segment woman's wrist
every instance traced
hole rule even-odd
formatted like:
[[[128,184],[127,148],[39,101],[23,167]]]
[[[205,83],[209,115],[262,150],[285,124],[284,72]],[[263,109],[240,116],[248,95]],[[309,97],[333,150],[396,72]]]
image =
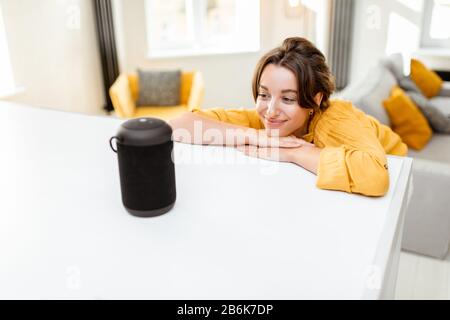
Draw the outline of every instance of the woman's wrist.
[[[320,156],[322,149],[315,146],[305,146],[295,150],[295,152],[292,152],[290,158],[291,162],[296,164],[302,167],[315,174],[317,174],[320,160]]]

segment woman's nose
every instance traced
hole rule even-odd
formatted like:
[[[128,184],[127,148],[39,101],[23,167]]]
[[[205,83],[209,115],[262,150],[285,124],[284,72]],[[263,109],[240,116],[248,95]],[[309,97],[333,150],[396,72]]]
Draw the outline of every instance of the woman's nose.
[[[267,108],[266,115],[269,117],[273,117],[278,115],[278,112],[276,104],[276,100],[274,99],[273,99],[269,102],[268,110]]]

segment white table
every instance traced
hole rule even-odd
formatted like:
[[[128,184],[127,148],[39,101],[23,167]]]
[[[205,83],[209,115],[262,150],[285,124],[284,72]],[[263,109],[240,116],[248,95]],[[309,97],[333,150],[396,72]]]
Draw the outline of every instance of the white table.
[[[273,299],[376,299],[393,297],[404,216],[410,182],[411,158],[389,157],[391,187],[388,195],[380,199],[316,189],[314,175],[294,165],[249,158],[231,148],[194,146],[182,144],[175,144],[177,191],[177,205],[167,214],[156,218],[144,219],[130,216],[122,207],[116,154],[111,151],[108,141],[117,131],[122,121],[110,118],[74,114],[7,103],[0,103],[0,128],[2,140],[2,151],[0,157],[0,298],[49,299]]]

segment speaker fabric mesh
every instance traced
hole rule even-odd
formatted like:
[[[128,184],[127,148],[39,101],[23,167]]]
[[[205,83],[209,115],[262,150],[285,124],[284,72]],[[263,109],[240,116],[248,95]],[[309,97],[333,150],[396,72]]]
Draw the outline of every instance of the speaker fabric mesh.
[[[119,162],[119,166],[122,196],[122,200],[125,207],[129,209],[147,211],[166,207],[174,203],[176,199],[175,170],[174,164],[172,160],[173,141],[169,141],[165,143],[151,146],[133,146],[117,143]]]

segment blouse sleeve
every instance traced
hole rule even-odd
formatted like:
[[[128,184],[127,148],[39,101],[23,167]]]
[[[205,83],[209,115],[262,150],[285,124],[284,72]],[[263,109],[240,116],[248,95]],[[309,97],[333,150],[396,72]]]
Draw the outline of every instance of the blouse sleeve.
[[[389,177],[386,154],[384,149],[377,137],[376,133],[367,121],[363,121],[357,113],[346,110],[340,110],[331,116],[325,117],[317,124],[315,141],[316,145],[324,147],[321,153],[318,168],[317,187],[330,190],[337,190],[369,196],[382,196],[386,194],[389,188]]]
[[[220,121],[236,125],[257,129],[263,129],[264,127],[261,122],[257,113],[256,109],[247,109],[243,108],[237,109],[211,108],[202,110],[198,109],[194,109],[192,112],[196,114],[210,118],[214,120]]]

